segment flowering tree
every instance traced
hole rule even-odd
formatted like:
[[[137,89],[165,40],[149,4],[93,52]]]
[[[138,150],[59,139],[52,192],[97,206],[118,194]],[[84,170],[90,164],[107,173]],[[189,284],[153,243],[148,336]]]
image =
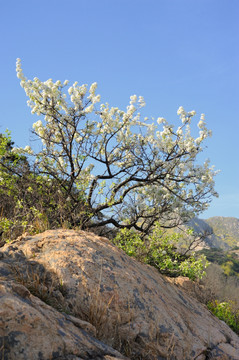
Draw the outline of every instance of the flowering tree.
[[[199,132],[198,137],[194,138],[191,133],[190,125],[196,111],[187,112],[181,107],[177,110],[181,120],[177,130],[163,118],[159,118],[151,124],[147,118],[141,119],[139,111],[145,104],[144,99],[135,95],[130,97],[130,103],[125,112],[106,103],[99,105],[100,95],[96,94],[97,84],[93,83],[88,89],[87,85],[80,85],[76,82],[65,91],[69,81],[62,82],[49,80],[42,82],[37,78],[28,81],[22,71],[20,59],[17,59],[17,75],[29,99],[28,104],[34,113],[42,118],[33,124],[33,132],[42,141],[42,148],[36,154],[29,145],[24,149],[14,149],[15,152],[27,153],[34,157],[39,171],[51,181],[58,184],[58,190],[70,205],[70,211],[75,212],[74,223],[88,228],[111,224],[118,228],[133,228],[145,234],[149,233],[153,225],[159,220],[162,227],[173,227],[185,221],[206,209],[212,197],[217,195],[214,189],[214,177],[216,173],[209,165],[208,161],[201,165],[196,164],[197,156],[202,150],[202,143],[211,133],[206,127],[203,114],[198,124]],[[82,221],[82,206],[86,215]]]

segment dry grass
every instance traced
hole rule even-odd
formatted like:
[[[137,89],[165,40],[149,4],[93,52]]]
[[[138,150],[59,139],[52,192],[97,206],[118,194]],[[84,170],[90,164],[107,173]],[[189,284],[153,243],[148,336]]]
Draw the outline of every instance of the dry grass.
[[[100,340],[111,346],[125,356],[132,360],[157,360],[161,356],[168,360],[172,360],[175,359],[174,353],[175,341],[174,335],[173,333],[167,344],[167,353],[166,355],[162,353],[162,336],[158,330],[160,321],[151,322],[151,331],[149,331],[149,337],[147,338],[137,335],[136,338],[132,338],[132,328],[134,320],[136,316],[133,306],[132,307],[129,300],[128,303],[124,310],[120,309],[119,302],[119,297],[116,289],[113,294],[108,296],[108,300],[101,292],[101,274],[100,279],[95,289],[87,290],[87,304],[74,304],[73,309],[74,316],[78,317],[94,325],[96,329],[96,337]]]
[[[1,347],[0,348],[0,352],[1,360],[4,360],[5,356],[5,350],[4,337],[3,338],[3,343]]]
[[[218,265],[213,263],[206,269],[206,275],[201,281],[200,279],[201,291],[199,286],[199,291],[195,295],[198,300],[205,304],[217,300],[221,302],[227,301],[235,303],[235,310],[239,310],[239,278],[235,276],[227,276],[223,273],[223,269]]]
[[[37,297],[49,305],[53,307],[59,311],[63,311],[68,312],[69,310],[66,302],[64,298],[65,288],[63,284],[59,280],[56,274],[47,271],[43,266],[39,265],[37,267],[34,263],[35,266],[29,264],[22,272],[22,268],[16,265],[10,267],[14,274],[15,280],[19,283],[23,285],[29,290],[31,294]]]
[[[101,277],[99,282],[95,288],[91,289],[84,287],[85,292],[87,301],[79,303],[78,302],[72,306],[72,311],[76,317],[86,321],[93,325],[96,329],[96,337],[100,340],[115,348],[121,349],[124,343],[127,348],[128,345],[122,337],[119,330],[121,325],[127,324],[128,331],[126,330],[125,334],[126,338],[130,329],[131,323],[133,316],[133,310],[128,306],[125,310],[123,319],[119,310],[119,298],[116,290],[114,293],[109,295],[108,298],[102,295],[101,291]],[[84,286],[81,283],[80,286]]]

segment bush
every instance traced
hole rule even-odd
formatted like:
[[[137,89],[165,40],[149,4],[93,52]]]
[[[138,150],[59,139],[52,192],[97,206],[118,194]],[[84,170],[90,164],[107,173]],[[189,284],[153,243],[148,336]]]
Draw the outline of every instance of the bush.
[[[129,256],[133,256],[138,260],[153,266],[158,269],[160,273],[173,277],[180,276],[188,277],[193,280],[197,278],[202,278],[205,273],[205,269],[208,264],[203,255],[198,257],[193,253],[186,255],[179,252],[177,248],[177,244],[182,237],[182,235],[177,233],[169,234],[165,234],[158,223],[157,223],[149,236],[143,238],[135,230],[121,229],[113,240],[113,243],[126,252]]]
[[[208,305],[209,310],[216,316],[220,319],[222,320],[230,326],[232,330],[239,334],[239,310],[235,308],[235,303],[231,301],[227,302],[220,302],[216,300],[215,301],[209,302]]]
[[[38,166],[35,164],[30,164],[27,158],[23,155],[16,154],[13,150],[13,144],[9,131],[4,134],[0,134],[0,237],[4,241],[13,239],[25,232],[34,233],[40,232],[50,228],[68,227],[72,227],[77,223],[79,227],[82,219],[87,216],[87,206],[85,206],[84,194],[78,189],[73,187],[68,197],[67,194],[67,182],[64,187],[59,187],[60,178],[56,179],[40,173]],[[73,201],[77,198],[77,202]]]

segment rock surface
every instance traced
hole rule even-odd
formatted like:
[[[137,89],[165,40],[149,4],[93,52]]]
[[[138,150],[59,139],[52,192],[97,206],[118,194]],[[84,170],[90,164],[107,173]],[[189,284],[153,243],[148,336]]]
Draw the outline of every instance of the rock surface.
[[[68,360],[85,359],[103,359],[108,360],[125,359],[119,353],[95,339],[82,329],[88,324],[86,322],[79,323],[79,327],[68,317],[49,306],[36,297],[31,295],[29,291],[22,285],[4,281],[0,281],[0,299],[1,303],[0,316],[0,349],[1,359],[13,360],[28,359],[64,359]],[[90,329],[93,326],[88,323]]]
[[[87,232],[68,230],[51,230],[34,236],[25,236],[0,248],[0,357],[6,360],[37,359],[41,360],[58,359],[125,359],[116,349],[131,359],[171,359],[179,360],[228,359],[235,360],[239,359],[239,338],[226,324],[212,315],[205,306],[190,296],[181,288],[159,274],[156,269],[140,263],[124,254],[106,239]]]

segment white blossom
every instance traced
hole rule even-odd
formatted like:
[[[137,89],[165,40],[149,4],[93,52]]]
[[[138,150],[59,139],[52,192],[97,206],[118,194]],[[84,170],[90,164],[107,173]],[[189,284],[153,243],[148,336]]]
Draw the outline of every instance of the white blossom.
[[[29,154],[33,154],[33,151],[29,145],[27,145],[24,149],[24,151],[28,153]]]
[[[97,87],[97,83],[95,81],[90,87],[89,92],[92,94],[94,94]]]
[[[94,108],[93,104],[90,105],[86,108],[84,110],[85,113],[91,113],[92,112]]]
[[[139,100],[138,101],[140,108],[144,107],[146,104],[144,98],[141,96],[139,96]]]
[[[198,125],[198,128],[202,129],[203,128],[205,124],[204,121],[201,120],[199,121],[197,127]]]
[[[133,104],[137,102],[137,96],[136,95],[132,95],[131,97],[130,95],[130,104]]]
[[[163,117],[159,117],[157,120],[157,122],[159,125],[166,122],[166,121]]]

